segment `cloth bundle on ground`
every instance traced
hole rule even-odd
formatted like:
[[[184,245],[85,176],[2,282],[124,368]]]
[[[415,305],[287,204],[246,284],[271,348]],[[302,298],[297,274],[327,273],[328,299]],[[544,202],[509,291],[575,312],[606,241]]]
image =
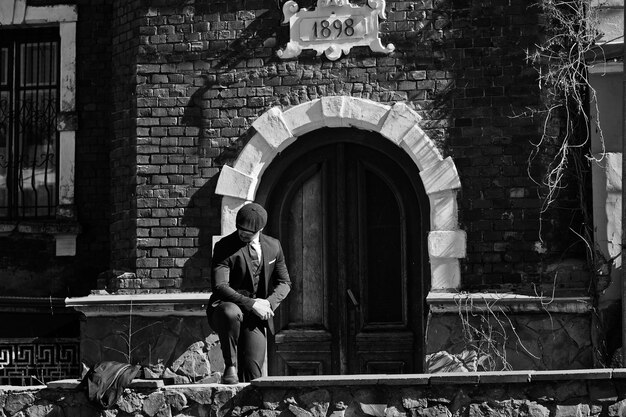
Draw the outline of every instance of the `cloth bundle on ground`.
[[[124,390],[136,376],[140,369],[139,365],[133,366],[128,364],[112,361],[104,361],[92,366],[82,379],[79,388],[86,390],[89,400],[107,409],[115,405]]]

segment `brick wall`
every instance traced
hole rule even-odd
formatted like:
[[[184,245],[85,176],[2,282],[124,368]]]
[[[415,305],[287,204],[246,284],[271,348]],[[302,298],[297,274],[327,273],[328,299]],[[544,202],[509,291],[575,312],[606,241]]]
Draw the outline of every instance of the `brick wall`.
[[[112,203],[110,228],[111,236],[111,268],[118,269],[134,270],[136,226],[137,221],[135,192],[136,182],[136,142],[135,129],[137,122],[136,103],[134,99],[136,58],[138,40],[137,33],[139,1],[121,1],[113,1],[112,22],[112,71],[111,90],[113,98],[112,118],[113,132],[110,144],[111,168],[111,197]]]
[[[212,235],[219,234],[219,201],[212,193],[221,165],[232,162],[247,139],[252,121],[272,106],[288,106],[325,96],[350,95],[387,103],[406,101],[423,115],[422,128],[457,165],[463,188],[459,196],[460,223],[468,233],[468,256],[463,262],[463,284],[466,288],[523,286],[540,279],[553,254],[561,255],[568,219],[549,215],[543,227],[545,242],[539,242],[539,213],[542,201],[537,198],[538,187],[527,175],[527,160],[531,149],[529,142],[539,137],[540,121],[520,116],[528,107],[541,104],[535,72],[525,61],[525,49],[536,44],[539,32],[538,18],[527,2],[424,1],[420,2],[387,1],[388,20],[381,25],[383,43],[394,43],[397,51],[388,56],[372,54],[368,48],[354,48],[349,56],[332,62],[305,51],[298,60],[281,62],[274,53],[288,41],[288,30],[280,25],[281,12],[274,1],[215,1],[181,5],[174,1],[152,0],[133,10],[141,14],[135,37],[114,45],[114,60],[123,61],[122,51],[137,60],[135,98],[125,95],[134,85],[117,85],[116,102],[136,106],[136,129],[132,133],[133,109],[121,107],[116,113],[125,112],[129,125],[116,124],[116,138],[124,144],[114,145],[114,154],[124,167],[133,170],[133,155],[118,153],[130,146],[136,132],[136,200],[120,186],[124,176],[114,167],[114,264],[125,264],[132,247],[133,203],[137,203],[137,257],[135,266],[143,291],[159,292],[205,287]],[[134,69],[124,67],[116,80],[127,80]],[[585,277],[577,276],[570,281],[576,287],[584,287]],[[536,175],[545,167],[540,163],[531,168]]]

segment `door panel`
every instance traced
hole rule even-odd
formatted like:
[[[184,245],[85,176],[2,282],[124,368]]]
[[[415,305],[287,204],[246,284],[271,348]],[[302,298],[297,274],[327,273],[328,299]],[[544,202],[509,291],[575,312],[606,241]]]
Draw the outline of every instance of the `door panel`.
[[[281,331],[277,332],[272,346],[275,354],[270,360],[270,367],[273,373],[281,375],[307,375],[332,373],[332,343],[333,337],[329,321],[328,302],[329,298],[325,236],[326,230],[325,210],[324,206],[326,185],[326,171],[328,163],[323,157],[312,162],[305,170],[298,166],[292,167],[284,177],[280,189],[283,193],[272,209],[280,213],[278,231],[285,252],[292,284],[291,292],[277,313],[277,317]]]
[[[319,327],[328,328],[328,321],[326,305],[327,293],[324,252],[324,226],[322,204],[322,174],[321,170],[315,170],[301,185],[293,194],[288,213],[288,232],[290,239],[284,243],[287,247],[287,251],[292,257],[289,267],[293,277],[295,290],[292,295],[295,300],[289,304],[289,327],[299,326],[304,327]]]
[[[407,244],[407,234],[410,229],[407,223],[407,214],[413,193],[403,185],[403,174],[395,162],[376,151],[362,147],[356,147],[346,154],[350,171],[348,189],[352,190],[348,212],[356,214],[356,221],[348,222],[349,234],[357,244],[350,245],[355,252],[349,256],[358,262],[355,273],[349,275],[350,287],[358,289],[361,302],[351,313],[355,317],[350,328],[351,373],[401,373],[414,371],[415,340],[417,336],[414,329],[409,326],[407,307],[408,292],[407,277],[408,272],[407,253],[411,252]]]
[[[371,133],[348,129],[327,129],[307,136],[302,148],[287,149],[269,168],[259,189],[260,202],[266,204],[270,217],[265,231],[281,239],[292,281],[292,291],[276,314],[277,334],[268,341],[270,373],[282,375],[361,373],[394,373],[417,372],[422,370],[423,311],[424,283],[428,281],[424,252],[426,221],[424,206],[418,200],[419,190],[400,162],[404,155],[386,147],[385,140]],[[380,149],[359,143],[380,144]]]

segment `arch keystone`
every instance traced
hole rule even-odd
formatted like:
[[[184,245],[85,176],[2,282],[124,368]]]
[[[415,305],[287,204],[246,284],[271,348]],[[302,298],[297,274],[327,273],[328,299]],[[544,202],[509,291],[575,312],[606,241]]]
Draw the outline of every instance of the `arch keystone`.
[[[322,113],[324,118],[325,126],[330,127],[349,127],[347,109],[347,100],[345,96],[331,96],[321,98]]]

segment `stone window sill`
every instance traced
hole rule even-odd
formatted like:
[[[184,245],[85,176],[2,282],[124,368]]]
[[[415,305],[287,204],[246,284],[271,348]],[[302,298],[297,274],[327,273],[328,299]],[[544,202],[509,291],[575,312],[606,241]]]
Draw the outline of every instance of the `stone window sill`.
[[[459,313],[459,311],[519,313],[548,312],[553,313],[586,313],[592,310],[592,302],[589,296],[562,296],[558,297],[542,296],[534,296],[512,293],[498,293],[480,292],[474,293],[452,292],[437,292],[431,291],[425,300],[433,313]]]

